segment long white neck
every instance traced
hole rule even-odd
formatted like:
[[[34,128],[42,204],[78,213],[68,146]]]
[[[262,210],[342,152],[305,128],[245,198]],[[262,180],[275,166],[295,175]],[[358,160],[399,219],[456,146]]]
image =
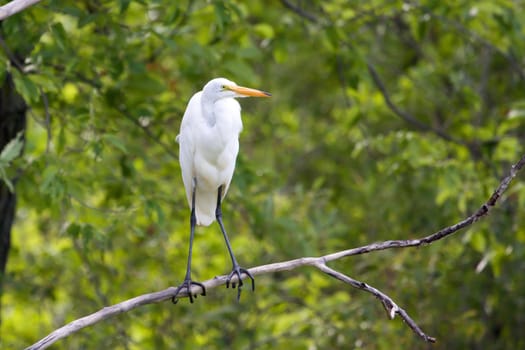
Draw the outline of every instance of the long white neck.
[[[216,117],[213,112],[214,108],[215,101],[212,99],[208,97],[210,96],[204,93],[201,96],[201,105],[203,118],[206,120],[207,124],[211,127],[215,126],[216,122]]]

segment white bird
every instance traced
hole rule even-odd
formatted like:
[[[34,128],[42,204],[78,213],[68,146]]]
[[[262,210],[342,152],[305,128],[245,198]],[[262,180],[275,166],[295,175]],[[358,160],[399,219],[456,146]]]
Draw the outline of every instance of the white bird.
[[[192,285],[198,285],[202,290],[201,295],[205,295],[205,288],[203,284],[191,280],[191,259],[195,225],[208,226],[216,219],[221,229],[233,264],[233,268],[227,279],[226,286],[229,287],[230,281],[235,274],[238,278],[238,300],[240,296],[242,283],[241,274],[245,274],[252,280],[252,290],[254,290],[254,278],[247,270],[240,267],[234,255],[222,221],[221,203],[227,192],[232,178],[239,149],[238,137],[242,129],[241,108],[235,98],[252,96],[257,97],[270,97],[270,93],[239,86],[235,83],[224,78],[216,78],[207,83],[202,90],[194,94],[190,100],[184,114],[177,140],[179,144],[179,159],[188,203],[191,209],[190,222],[190,236],[189,251],[186,275],[184,281],[177,289],[172,300],[176,302],[176,297],[181,290],[186,288],[191,304],[194,297],[191,292]],[[235,288],[234,282],[231,288]]]

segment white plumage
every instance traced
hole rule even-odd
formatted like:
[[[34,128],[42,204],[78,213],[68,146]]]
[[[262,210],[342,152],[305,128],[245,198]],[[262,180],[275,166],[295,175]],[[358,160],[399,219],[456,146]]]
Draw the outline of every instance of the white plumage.
[[[194,297],[190,288],[195,285],[201,288],[201,295],[205,295],[205,288],[203,284],[191,280],[191,261],[195,224],[207,226],[217,219],[225,240],[232,262],[233,267],[225,282],[228,288],[231,280],[235,275],[238,279],[238,289],[237,298],[240,298],[243,274],[249,277],[252,283],[252,291],[255,287],[254,278],[249,271],[240,267],[233,253],[230,242],[222,221],[222,214],[220,203],[228,191],[235,167],[236,159],[239,149],[239,135],[242,129],[241,108],[238,102],[233,98],[250,96],[269,97],[269,93],[239,86],[233,82],[223,78],[218,78],[212,80],[205,85],[203,90],[193,95],[188,104],[181,123],[180,134],[176,137],[179,144],[179,157],[183,180],[189,205],[192,210],[190,218],[190,240],[187,269],[184,281],[177,289],[172,300],[176,302],[176,297],[182,289],[186,289],[191,303]],[[235,281],[231,288],[235,288]],[[221,197],[219,202],[219,193]]]
[[[177,139],[179,143],[179,157],[184,185],[189,206],[191,207],[192,197],[192,180],[196,180],[195,212],[198,225],[209,226],[215,219],[215,211],[217,203],[217,192],[219,187],[223,185],[222,198],[226,195],[232,178],[239,149],[239,135],[242,130],[241,109],[239,103],[233,98],[252,96],[266,97],[270,94],[256,90],[240,87],[233,82],[223,78],[216,78],[206,84],[202,91],[198,92],[190,99],[181,124],[180,133]]]

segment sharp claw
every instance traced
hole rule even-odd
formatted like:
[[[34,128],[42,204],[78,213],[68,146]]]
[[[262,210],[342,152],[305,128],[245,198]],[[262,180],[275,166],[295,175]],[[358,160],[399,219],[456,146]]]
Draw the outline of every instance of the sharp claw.
[[[206,295],[206,291],[204,286],[203,284],[198,282],[194,282],[189,279],[186,279],[176,290],[173,297],[171,298],[173,304],[177,304],[179,300],[177,297],[180,292],[183,288],[186,288],[190,302],[191,303],[195,302],[194,301],[194,297],[196,300],[197,296],[197,295],[191,293],[191,289],[192,285],[194,285],[199,286],[202,290],[201,295],[204,296]]]
[[[240,302],[241,288],[241,286],[239,286],[237,296],[237,302]]]
[[[248,275],[251,280],[251,288],[253,293],[255,290],[255,281],[253,277],[254,276]]]
[[[251,280],[252,290],[253,292],[255,289],[255,283],[254,279],[252,275],[248,270],[241,268],[238,266],[234,266],[233,270],[232,271],[229,275],[226,281],[226,287],[229,288],[231,283],[231,288],[236,288],[237,286],[238,291],[237,295],[237,299],[239,302],[242,288],[243,285],[242,274],[245,274]],[[236,275],[238,279],[239,280],[235,282],[231,282],[231,279]]]

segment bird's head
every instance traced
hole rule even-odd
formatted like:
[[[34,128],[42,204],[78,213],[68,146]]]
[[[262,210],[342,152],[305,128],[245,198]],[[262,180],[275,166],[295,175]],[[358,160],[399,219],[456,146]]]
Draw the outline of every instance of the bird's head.
[[[223,78],[217,78],[210,81],[204,86],[203,90],[203,94],[209,96],[214,100],[218,100],[224,98],[249,97],[269,97],[272,95],[270,93],[250,88],[239,86],[235,83],[227,79]]]

